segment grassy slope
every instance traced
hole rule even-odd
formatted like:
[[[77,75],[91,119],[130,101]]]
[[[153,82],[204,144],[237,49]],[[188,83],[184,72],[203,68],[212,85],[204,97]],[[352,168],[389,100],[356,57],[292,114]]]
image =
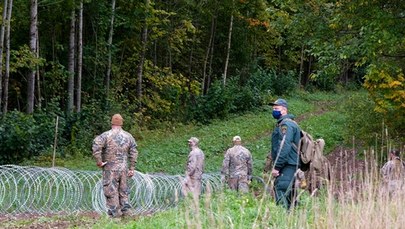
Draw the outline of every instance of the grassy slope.
[[[239,115],[234,115],[226,120],[215,120],[209,125],[179,125],[170,129],[147,131],[140,131],[134,135],[137,141],[139,152],[137,170],[144,173],[156,173],[179,174],[184,173],[185,164],[189,151],[186,140],[193,136],[200,138],[200,147],[206,155],[205,172],[219,172],[225,150],[231,146],[231,140],[233,136],[240,135],[245,146],[252,152],[254,160],[254,175],[260,175],[264,164],[265,157],[269,150],[270,142],[270,134],[276,122],[271,116],[271,106],[264,106],[259,110]],[[326,152],[332,150],[336,145],[341,144],[344,118],[336,112],[335,101],[341,100],[344,95],[336,95],[321,93],[316,93],[287,98],[290,106],[289,113],[294,114],[303,129],[308,131],[315,137],[323,137],[326,141]],[[94,160],[90,153],[84,158],[61,158],[57,159],[56,165],[72,169],[89,170],[95,170]],[[43,165],[43,161],[36,165]]]
[[[305,192],[301,197],[301,204],[298,210],[287,217],[284,211],[268,198],[255,198],[251,195],[243,196],[228,192],[220,193],[212,197],[204,196],[201,200],[200,217],[189,211],[190,206],[186,202],[182,202],[178,207],[150,216],[142,216],[134,220],[113,221],[105,216],[94,220],[83,216],[82,221],[89,222],[93,228],[186,228],[201,225],[205,228],[251,228],[255,225],[259,228],[316,228],[339,228],[358,227],[369,228],[376,224],[357,221],[364,216],[355,214],[360,210],[374,217],[380,210],[370,207],[375,198],[380,198],[373,188],[375,184],[365,184],[370,189],[366,191],[374,195],[364,195],[364,200],[340,202],[330,194],[320,198],[310,198]],[[163,172],[173,174],[183,173],[184,165],[188,152],[186,141],[190,136],[198,136],[201,141],[201,147],[206,154],[206,171],[211,172],[219,171],[225,149],[230,146],[232,135],[241,135],[246,146],[252,151],[254,158],[254,169],[255,175],[260,175],[263,167],[265,156],[269,149],[269,135],[275,122],[270,113],[270,107],[263,107],[262,110],[237,116],[231,117],[227,120],[218,120],[207,126],[179,126],[170,130],[144,131],[137,136],[140,151],[138,169],[142,172]],[[325,153],[329,152],[337,146],[342,144],[345,133],[345,117],[341,111],[340,101],[344,100],[348,95],[337,95],[318,93],[288,98],[291,113],[296,115],[302,128],[308,131],[315,137],[323,137],[326,141]],[[65,165],[70,168],[77,169],[94,168],[94,162],[89,156],[88,160],[81,159],[65,160]],[[385,213],[401,211],[396,202],[389,202]],[[400,221],[392,225],[403,225]],[[386,225],[380,222],[379,226]]]

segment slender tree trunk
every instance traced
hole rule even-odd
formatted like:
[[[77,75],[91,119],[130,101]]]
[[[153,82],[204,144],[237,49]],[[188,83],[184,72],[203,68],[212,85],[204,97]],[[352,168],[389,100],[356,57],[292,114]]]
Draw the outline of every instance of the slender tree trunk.
[[[0,111],[2,110],[3,94],[3,58],[4,40],[5,29],[7,18],[7,12],[8,4],[8,0],[4,0],[2,18],[2,22],[0,32]]]
[[[74,101],[74,88],[75,68],[75,19],[76,21],[75,14],[75,9],[72,9],[71,14],[70,34],[69,41],[69,45],[68,66],[69,77],[68,82],[68,100],[67,109],[68,113],[73,111]]]
[[[304,45],[302,45],[301,53],[300,62],[299,77],[299,86],[303,85],[302,84],[302,76],[303,72],[304,56]]]
[[[111,3],[111,13],[110,28],[108,42],[108,63],[106,75],[105,79],[106,93],[107,97],[109,94],[110,83],[111,75],[112,57],[112,44],[114,28],[115,9],[116,0],[112,0]]]
[[[93,82],[96,82],[97,75],[98,69],[98,34],[97,23],[92,20],[91,22],[93,30],[94,35],[95,51],[95,55],[94,59],[95,59],[94,63],[93,72]],[[97,84],[92,84],[92,98],[95,98],[96,92],[96,90]],[[105,81],[104,82],[105,84]]]
[[[31,19],[30,32],[30,49],[33,54],[37,57],[37,34],[38,26],[37,28],[38,16],[38,4],[37,0],[31,0],[31,8],[30,15]],[[28,77],[27,96],[27,107],[26,112],[29,114],[33,113],[34,108],[35,90],[35,81],[37,66],[36,66],[31,69],[31,70]]]
[[[82,76],[82,69],[83,49],[83,0],[81,0],[80,3],[79,13],[78,36],[78,46],[77,67],[77,71],[76,100],[76,111],[79,112],[81,111],[81,96]]]
[[[312,56],[309,56],[308,71],[304,86],[306,86],[309,80],[311,73],[312,75],[312,69],[311,71],[312,66],[312,62],[313,58]]]
[[[233,29],[233,14],[231,14],[229,29],[228,33],[228,37],[227,52],[226,57],[224,70],[223,77],[223,83],[224,87],[226,85],[227,75],[228,65],[230,53],[231,47],[232,27]]]
[[[214,42],[215,24],[215,20],[216,20],[214,15],[212,15],[211,27],[209,43],[208,44],[204,61],[203,70],[202,90],[203,94],[206,94],[208,90],[207,73],[207,67],[210,55],[210,53],[212,50],[213,42]]]
[[[137,98],[140,99],[141,99],[143,94],[142,89],[143,68],[145,57],[146,50],[147,46],[147,42],[148,28],[147,23],[145,18],[145,21],[141,39],[141,46],[142,44],[141,50],[139,63],[137,71],[137,90],[136,88]],[[150,4],[150,0],[146,0],[146,7],[148,8]]]
[[[209,61],[208,66],[208,72],[206,88],[206,93],[207,93],[210,87],[212,78],[212,70],[213,72],[212,66],[214,55],[214,50],[215,44],[214,39],[211,45],[211,48]],[[213,39],[215,36],[216,32],[216,28],[214,28],[214,35]]]
[[[3,114],[7,113],[8,109],[8,90],[10,66],[9,67],[10,61],[10,30],[11,32],[10,26],[11,16],[12,14],[13,0],[9,0],[9,4],[7,11],[7,20],[6,18],[7,23],[6,28],[7,26],[5,40],[6,38],[6,51],[5,70],[4,89],[3,93],[4,99],[3,98],[4,103],[3,108]]]
[[[42,106],[42,100],[40,84],[40,75],[39,66],[37,66],[36,69],[36,73],[37,91],[37,105],[40,110]],[[39,32],[37,27],[37,36],[36,41],[37,39],[37,46],[36,44],[37,50],[36,55],[38,56],[35,56],[39,59],[40,54],[39,51]]]

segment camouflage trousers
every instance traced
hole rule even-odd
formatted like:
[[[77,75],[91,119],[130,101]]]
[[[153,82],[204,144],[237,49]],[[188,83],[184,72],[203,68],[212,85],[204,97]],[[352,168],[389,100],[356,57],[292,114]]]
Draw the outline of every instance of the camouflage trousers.
[[[129,192],[127,184],[127,170],[119,171],[112,171],[108,170],[103,172],[103,190],[106,200],[107,211],[108,215],[113,216],[111,217],[116,217],[127,212],[131,207],[129,203],[128,196]]]
[[[240,192],[245,193],[249,192],[249,183],[247,177],[248,176],[241,176],[233,178],[228,178],[227,182],[230,189],[235,190]]]
[[[184,181],[182,185],[182,191],[184,196],[186,196],[192,194],[192,195],[194,198],[198,198],[201,192],[202,179],[195,179],[189,178]]]

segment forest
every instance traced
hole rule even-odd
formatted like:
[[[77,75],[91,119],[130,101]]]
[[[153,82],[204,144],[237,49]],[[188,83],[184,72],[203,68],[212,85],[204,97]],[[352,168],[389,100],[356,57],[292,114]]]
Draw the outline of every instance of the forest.
[[[372,102],[373,111],[383,119],[394,139],[404,140],[405,118],[405,2],[400,0],[344,0],[340,1],[320,0],[200,0],[116,0],[106,1],[84,0],[2,0],[1,4],[0,55],[0,164],[18,163],[28,158],[51,152],[56,144],[55,128],[57,132],[58,155],[88,154],[90,142],[95,135],[108,128],[111,114],[122,113],[125,119],[125,127],[138,138],[143,129],[171,128],[176,123],[193,123],[204,126],[216,119],[225,119],[231,115],[256,109],[280,96],[293,96],[305,92],[354,90],[365,89]],[[370,129],[369,134],[381,130]]]

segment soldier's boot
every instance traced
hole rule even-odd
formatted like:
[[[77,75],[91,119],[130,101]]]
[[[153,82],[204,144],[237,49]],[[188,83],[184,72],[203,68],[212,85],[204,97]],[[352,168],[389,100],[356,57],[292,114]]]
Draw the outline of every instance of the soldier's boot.
[[[122,216],[122,212],[119,210],[108,210],[108,215],[112,218],[120,218]]]
[[[133,216],[134,214],[132,210],[130,209],[126,209],[128,210],[123,211],[125,210],[122,211],[122,216],[124,217]]]

